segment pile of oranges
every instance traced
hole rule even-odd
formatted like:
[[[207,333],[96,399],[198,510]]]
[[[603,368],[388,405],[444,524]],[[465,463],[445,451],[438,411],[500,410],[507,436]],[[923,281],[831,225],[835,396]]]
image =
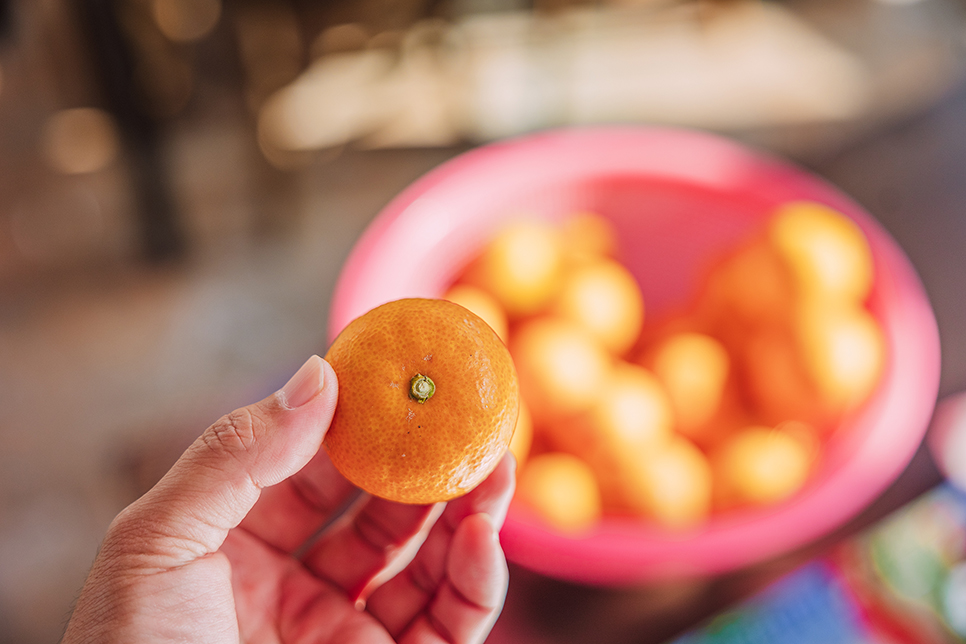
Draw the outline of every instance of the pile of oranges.
[[[443,296],[482,317],[507,344],[518,374],[523,405],[511,446],[519,465],[516,500],[554,528],[570,533],[591,529],[603,514],[638,516],[668,529],[685,530],[699,526],[715,513],[739,507],[777,503],[791,497],[808,482],[827,439],[843,417],[865,401],[882,375],[886,358],[882,330],[866,306],[874,278],[872,254],[861,230],[847,217],[819,203],[797,202],[780,206],[750,239],[713,263],[690,305],[679,311],[645,318],[645,303],[638,282],[621,262],[616,232],[609,220],[595,213],[574,213],[559,221],[518,218],[499,230]]]

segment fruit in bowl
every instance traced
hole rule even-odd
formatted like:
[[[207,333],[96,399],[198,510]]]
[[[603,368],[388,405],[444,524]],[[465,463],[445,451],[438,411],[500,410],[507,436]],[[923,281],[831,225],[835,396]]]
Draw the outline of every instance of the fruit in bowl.
[[[750,564],[806,544],[855,516],[901,472],[922,439],[938,391],[939,349],[935,320],[919,279],[898,246],[871,217],[833,187],[794,167],[715,136],[678,129],[608,127],[553,131],[482,147],[459,156],[414,183],[384,208],[354,248],[338,280],[330,312],[331,337],[355,317],[381,303],[405,297],[442,297],[454,286],[469,287],[494,303],[518,371],[521,394],[532,418],[532,455],[574,455],[593,472],[600,501],[600,518],[586,519],[558,528],[522,497],[512,507],[501,535],[508,559],[537,571],[572,580],[602,584],[635,583],[650,579],[711,574]],[[489,243],[525,219],[531,235],[547,242],[530,260],[543,266],[539,289],[493,259],[481,260]],[[616,296],[623,309],[585,302],[605,292],[627,293],[620,287],[573,288],[572,305],[557,301],[565,283],[595,263],[615,262],[634,278],[643,307],[631,304],[634,296]],[[573,445],[589,436],[620,436],[648,454],[633,467]],[[506,305],[486,284],[501,274],[502,284],[541,293],[526,304]],[[827,246],[842,252],[837,264],[809,265],[809,251]],[[538,480],[553,480],[570,467],[557,460]],[[778,461],[787,479],[760,479]],[[831,242],[821,242],[827,213],[832,211]],[[526,487],[526,462],[518,480]]]
[[[781,204],[743,244],[712,264],[694,301],[651,324],[645,323],[643,293],[634,277],[621,262],[614,243],[587,245],[582,237],[564,234],[581,228],[596,230],[605,241],[618,238],[609,221],[591,212],[572,213],[556,224],[518,218],[496,233],[447,291],[459,295],[471,287],[491,297],[462,303],[472,311],[513,321],[505,336],[522,378],[522,395],[535,421],[536,454],[538,473],[531,473],[525,452],[516,453],[522,470],[517,499],[553,528],[566,532],[591,529],[600,518],[588,512],[633,515],[669,530],[692,529],[715,513],[746,505],[765,505],[784,501],[802,489],[821,454],[824,440],[848,412],[863,404],[880,379],[886,358],[881,328],[865,306],[874,277],[871,252],[863,232],[843,214],[811,201]],[[563,453],[579,459],[586,467],[567,466]],[[568,489],[575,502],[561,504]]]

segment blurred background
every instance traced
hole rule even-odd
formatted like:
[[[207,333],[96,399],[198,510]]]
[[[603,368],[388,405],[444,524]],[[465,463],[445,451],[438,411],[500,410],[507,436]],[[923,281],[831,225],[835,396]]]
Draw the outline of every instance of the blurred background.
[[[671,124],[719,132],[801,164],[832,181],[876,216],[909,254],[933,300],[943,341],[942,393],[966,388],[966,91],[966,1],[945,0],[1,0],[0,5],[0,642],[56,643],[106,527],[116,513],[158,479],[192,438],[225,411],[272,392],[312,352],[324,352],[328,303],[341,264],[364,227],[391,197],[430,168],[477,144],[544,128],[597,123]],[[656,589],[603,590],[575,587],[514,569],[507,609],[491,638],[495,641],[662,641],[748,591],[789,562],[773,562],[771,566],[698,585]],[[882,500],[835,538],[868,523],[933,485],[939,476],[924,450]]]

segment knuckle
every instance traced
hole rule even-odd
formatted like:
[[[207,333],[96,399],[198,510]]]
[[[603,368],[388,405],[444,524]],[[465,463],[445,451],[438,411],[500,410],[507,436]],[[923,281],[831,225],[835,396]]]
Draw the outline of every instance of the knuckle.
[[[228,453],[234,455],[242,455],[257,450],[257,443],[258,429],[263,421],[247,408],[242,408],[225,415],[213,424],[202,436],[202,441],[210,450],[221,453]]]

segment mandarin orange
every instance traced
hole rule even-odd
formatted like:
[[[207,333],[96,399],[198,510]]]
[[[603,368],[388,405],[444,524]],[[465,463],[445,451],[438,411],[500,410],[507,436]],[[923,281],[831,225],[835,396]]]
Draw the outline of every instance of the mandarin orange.
[[[517,499],[526,505],[551,526],[568,533],[584,531],[594,525],[601,516],[601,502],[596,480],[590,468],[585,462],[570,454],[555,452],[548,452],[536,456],[524,466],[517,487]]]
[[[723,444],[712,458],[716,478],[718,502],[723,505],[776,503],[790,497],[804,485],[810,472],[814,455],[814,445],[799,433],[761,426],[753,426],[740,431]]]
[[[481,254],[467,269],[463,277],[464,281],[486,291],[496,298],[511,319],[537,313],[549,303],[559,287],[564,267],[563,245],[559,229],[551,222],[533,219],[520,219],[512,222],[498,232],[494,238],[486,245]]]
[[[379,306],[349,323],[334,341],[326,356],[339,378],[339,400],[332,423],[324,442],[334,466],[351,482],[375,496],[404,503],[423,504],[445,501],[469,492],[493,470],[509,446],[520,406],[516,373],[508,351],[494,331],[481,318],[463,307],[444,300],[402,299]]]
[[[456,284],[446,291],[443,298],[466,308],[481,317],[497,334],[504,342],[507,340],[508,322],[506,313],[494,297],[482,289],[468,284]]]
[[[552,317],[542,317],[528,320],[520,324],[511,335],[509,345],[520,379],[521,391],[536,424],[542,425],[583,412],[592,406],[612,368],[613,360],[604,347],[579,326],[566,320]]]
[[[615,355],[622,355],[633,345],[640,335],[645,313],[644,301],[639,285],[631,273],[619,262],[607,259],[598,259],[571,268],[565,275],[558,294],[551,307],[556,315],[572,321],[586,330]]]

